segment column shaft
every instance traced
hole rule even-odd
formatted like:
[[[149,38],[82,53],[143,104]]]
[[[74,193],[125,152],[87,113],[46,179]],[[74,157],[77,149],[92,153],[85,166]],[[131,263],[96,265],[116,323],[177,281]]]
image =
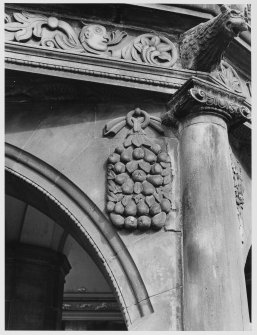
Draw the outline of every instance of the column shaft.
[[[243,266],[241,258],[240,241],[238,228],[228,140],[227,127],[222,118],[212,115],[193,115],[184,119],[180,126],[181,148],[182,205],[183,217],[184,291],[184,330],[243,330],[249,322]]]
[[[6,282],[6,324],[5,326],[7,330],[61,330],[62,303],[64,283],[64,279],[70,268],[70,266],[65,256],[49,249],[33,246],[20,244],[15,246],[8,246],[6,250],[6,270],[5,274]]]

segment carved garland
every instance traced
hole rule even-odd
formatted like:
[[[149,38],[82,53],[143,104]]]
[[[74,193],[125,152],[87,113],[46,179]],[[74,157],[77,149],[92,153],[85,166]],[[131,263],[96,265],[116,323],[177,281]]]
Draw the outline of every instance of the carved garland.
[[[43,15],[29,13],[24,11],[20,13],[13,13],[14,22],[9,14],[5,14],[5,35],[6,41],[11,41],[45,47],[65,50],[77,53],[85,53],[99,55],[154,65],[170,68],[174,65],[178,58],[178,53],[176,47],[168,38],[150,33],[141,35],[135,38],[123,47],[119,47],[120,43],[128,36],[126,32],[117,30],[108,32],[104,26],[96,24],[88,24],[81,22],[84,24],[78,35],[70,24],[55,17],[47,17]]]
[[[134,229],[161,229],[165,224],[167,215],[170,211],[172,207],[172,181],[173,177],[171,167],[171,160],[167,152],[163,151],[159,145],[152,142],[145,134],[144,129],[149,126],[157,130],[158,132],[163,133],[160,119],[151,116],[143,110],[137,108],[127,114],[127,116],[116,119],[108,123],[104,130],[104,135],[114,135],[124,127],[126,126],[130,128],[126,138],[122,144],[116,148],[114,152],[109,156],[107,164],[107,203],[106,208],[109,213],[112,222],[117,228]]]
[[[243,183],[242,172],[239,161],[232,157],[234,156],[230,152],[232,170],[233,174],[233,178],[235,194],[235,197],[237,209],[237,213],[239,225],[239,230],[242,244],[244,243],[245,239],[244,225],[243,218],[244,198],[244,190]]]

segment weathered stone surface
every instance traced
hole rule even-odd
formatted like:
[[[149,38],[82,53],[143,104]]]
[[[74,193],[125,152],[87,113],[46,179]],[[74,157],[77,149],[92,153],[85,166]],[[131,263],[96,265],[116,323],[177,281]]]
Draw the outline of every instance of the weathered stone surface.
[[[220,117],[210,115],[205,117],[197,116],[185,122],[181,130],[181,139],[182,193],[183,210],[184,240],[183,244],[184,248],[184,320],[185,330],[243,330],[247,323],[248,316],[243,267],[241,256],[239,234],[237,225],[236,206],[234,200],[234,190],[228,144],[226,124]],[[200,317],[205,314],[205,318]]]
[[[112,136],[116,134],[126,126],[130,128],[125,139],[108,158],[107,165],[107,191],[106,197],[111,220],[115,226],[123,227],[130,230],[137,228],[137,220],[140,216],[144,215],[148,216],[151,221],[151,225],[145,223],[145,218],[141,220],[141,228],[151,227],[156,230],[163,228],[166,221],[166,214],[172,209],[171,202],[174,206],[172,192],[172,182],[174,173],[171,168],[171,159],[166,151],[159,145],[153,142],[146,137],[144,129],[151,127],[163,135],[163,130],[161,126],[161,119],[153,117],[143,110],[138,107],[128,113],[126,117],[119,117],[109,122],[105,125],[104,132],[104,136]],[[161,213],[162,210],[160,204],[164,197],[169,204],[168,207],[164,200],[164,212]],[[164,178],[162,175],[163,167],[170,172]],[[124,215],[124,226],[122,219],[116,215]],[[126,203],[125,210],[119,202]],[[129,194],[131,197],[130,201],[126,201]],[[111,203],[117,203],[114,207]],[[159,163],[155,163],[157,159]],[[152,194],[154,196],[149,198]]]
[[[202,23],[186,32],[182,35],[180,43],[180,53],[183,67],[189,69],[208,72],[216,67],[220,61],[223,53],[233,38],[239,35],[240,32],[248,30],[245,18],[239,10],[232,9],[225,5],[221,5],[221,14],[214,18],[206,22]]]
[[[149,295],[150,296],[175,288],[181,285],[181,249],[180,250],[181,237],[181,233],[167,232],[159,231],[152,235],[146,235],[144,238],[138,239],[133,243],[133,241],[128,245],[128,249],[131,254],[140,273],[141,273]],[[138,236],[136,235],[134,239]]]
[[[82,22],[85,24],[80,31],[78,36],[73,26],[66,21],[61,20],[54,16],[39,15],[22,11],[24,12],[14,12],[12,16],[6,14],[5,29],[5,34],[6,42],[11,41],[35,45],[35,36],[37,39],[37,46],[47,48],[59,49],[75,53],[99,55],[107,57],[113,57],[116,59],[124,59],[129,61],[154,65],[170,68],[175,64],[178,58],[178,52],[176,46],[166,37],[159,34],[148,33],[140,35],[135,38],[130,36],[124,31],[119,30],[107,32],[106,28],[102,25]],[[118,46],[124,39],[127,40],[122,46]],[[48,29],[42,29],[43,26]],[[111,48],[115,45],[115,49]]]
[[[151,297],[150,298],[154,311],[155,312],[146,317],[141,318],[134,306],[129,307],[128,311],[133,323],[129,330],[134,331],[140,330],[151,331],[179,331],[183,330],[182,325],[182,313],[181,306],[182,292],[181,288],[177,288]],[[145,302],[143,301],[139,305],[143,310]]]

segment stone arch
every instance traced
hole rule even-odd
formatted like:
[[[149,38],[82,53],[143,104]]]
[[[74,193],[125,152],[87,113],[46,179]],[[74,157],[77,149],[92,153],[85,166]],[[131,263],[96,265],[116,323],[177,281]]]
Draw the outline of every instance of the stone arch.
[[[248,251],[244,266],[245,282],[246,286],[247,298],[248,303],[248,307],[250,322],[252,322],[252,245],[251,245]]]
[[[111,286],[120,305],[128,329],[133,322],[128,311],[128,307],[133,306],[138,309],[137,313],[142,317],[153,313],[153,309],[144,283],[138,270],[132,258],[122,240],[112,225],[106,217],[87,195],[83,192],[71,181],[57,170],[45,162],[31,154],[11,144],[6,143],[6,162],[5,166],[6,176],[6,193],[27,202],[49,216],[68,231],[76,240],[91,256],[98,265]],[[145,301],[144,310],[138,302]],[[87,225],[82,223],[85,217]],[[93,234],[97,231],[97,235]]]

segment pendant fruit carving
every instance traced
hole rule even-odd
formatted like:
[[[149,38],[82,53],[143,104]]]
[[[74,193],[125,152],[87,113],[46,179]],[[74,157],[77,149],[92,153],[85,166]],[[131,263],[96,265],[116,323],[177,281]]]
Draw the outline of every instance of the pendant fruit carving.
[[[160,145],[152,142],[146,135],[143,129],[148,126],[151,118],[146,112],[138,108],[127,114],[126,124],[131,128],[123,144],[118,146],[113,153],[109,156],[107,164],[107,201],[106,208],[112,222],[116,226],[120,228],[133,229],[149,229],[147,228],[160,229],[165,225],[166,217],[172,208],[171,190],[172,192],[172,174],[170,157],[166,152],[162,150]]]

